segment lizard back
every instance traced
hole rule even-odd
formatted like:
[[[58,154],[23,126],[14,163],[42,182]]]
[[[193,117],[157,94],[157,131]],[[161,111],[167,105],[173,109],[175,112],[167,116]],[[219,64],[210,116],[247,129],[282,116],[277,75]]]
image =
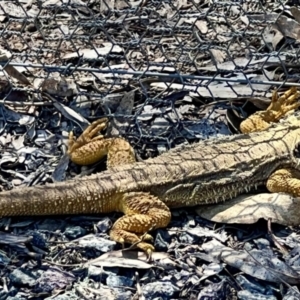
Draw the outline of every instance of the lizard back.
[[[120,198],[124,193],[137,191],[149,192],[158,197],[170,207],[176,207],[191,206],[226,200],[255,186],[264,183],[270,174],[279,167],[286,166],[295,166],[296,162],[293,153],[294,148],[300,141],[300,125],[280,124],[266,131],[250,134],[207,140],[188,146],[176,148],[158,157],[130,165],[119,166],[100,173],[59,183],[16,189],[0,193],[0,216],[93,213],[102,213],[120,210],[118,206]]]

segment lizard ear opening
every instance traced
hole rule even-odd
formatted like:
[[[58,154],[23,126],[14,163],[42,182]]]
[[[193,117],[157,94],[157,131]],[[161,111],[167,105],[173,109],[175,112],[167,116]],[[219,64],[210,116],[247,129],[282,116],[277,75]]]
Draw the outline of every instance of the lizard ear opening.
[[[296,143],[293,151],[293,155],[297,158],[300,158],[300,143],[297,143],[297,145]],[[299,163],[300,165],[300,160]]]

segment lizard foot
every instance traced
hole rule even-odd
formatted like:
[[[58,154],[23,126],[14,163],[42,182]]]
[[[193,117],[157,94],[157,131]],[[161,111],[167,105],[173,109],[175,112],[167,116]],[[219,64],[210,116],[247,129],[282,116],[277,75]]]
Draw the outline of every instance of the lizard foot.
[[[295,169],[278,169],[272,174],[270,176],[268,180],[266,185],[268,190],[271,192],[276,193],[281,192],[290,194],[295,197],[299,197],[300,195],[300,171],[299,171]]]
[[[277,91],[274,91],[273,93],[271,102],[269,106],[266,110],[257,112],[250,116],[240,124],[240,129],[242,133],[247,133],[265,130],[274,122],[278,122],[281,118],[289,113],[291,113],[300,106],[300,102],[297,101],[300,94],[296,87],[292,87],[287,91],[279,97]]]
[[[107,118],[102,118],[94,122],[83,131],[79,138],[75,139],[72,131],[70,132],[69,137],[69,148],[68,153],[70,157],[71,161],[79,165],[89,165],[97,162],[107,155],[107,167],[110,168],[110,167],[122,164],[135,163],[135,155],[133,149],[128,142],[121,138],[106,138],[98,132],[106,128],[107,122]]]
[[[170,221],[171,215],[169,208],[160,200],[156,197],[147,193],[139,192],[125,193],[120,203],[119,211],[124,211],[125,215],[118,219],[113,226],[110,233],[111,240],[124,244],[125,243],[134,244],[149,255],[154,251],[154,247],[150,244],[144,241],[152,241],[152,236],[147,233],[148,231],[167,226]]]

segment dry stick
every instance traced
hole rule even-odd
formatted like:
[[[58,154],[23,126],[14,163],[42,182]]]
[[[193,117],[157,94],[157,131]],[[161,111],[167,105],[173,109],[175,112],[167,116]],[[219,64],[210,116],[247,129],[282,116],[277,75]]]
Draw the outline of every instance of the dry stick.
[[[136,285],[137,293],[139,300],[145,300],[145,296],[144,298],[140,284],[140,281],[139,274],[136,270],[135,275],[136,281]]]
[[[289,253],[286,247],[279,242],[273,233],[271,227],[271,223],[272,219],[270,217],[268,220],[268,233],[270,236],[275,245],[277,246],[283,255],[287,255]]]

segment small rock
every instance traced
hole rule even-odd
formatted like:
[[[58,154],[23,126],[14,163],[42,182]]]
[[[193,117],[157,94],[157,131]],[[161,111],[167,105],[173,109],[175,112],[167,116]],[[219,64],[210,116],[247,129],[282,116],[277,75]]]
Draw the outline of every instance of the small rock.
[[[178,288],[174,286],[171,282],[166,282],[160,281],[162,282],[154,282],[146,284],[143,288],[143,294],[146,298],[147,299],[153,299],[157,297],[161,297],[163,299],[170,299],[176,295],[173,295],[179,291],[179,289]]]
[[[199,237],[198,237],[195,235],[191,235],[185,232],[181,232],[183,233],[179,236],[179,240],[181,243],[188,244],[194,244],[199,242]]]
[[[94,280],[100,281],[102,282],[104,276],[106,279],[107,275],[106,272],[102,269],[104,268],[96,267],[91,265],[91,266],[88,267],[88,277]]]
[[[167,251],[169,247],[169,244],[171,240],[171,238],[169,234],[166,230],[162,230],[160,228],[157,232],[155,239],[154,246],[157,251]]]
[[[230,286],[227,280],[223,279],[222,281],[218,282],[212,282],[203,288],[198,295],[197,300],[208,299],[233,299],[234,297],[231,292]],[[207,279],[207,283],[209,282]]]
[[[133,286],[134,282],[133,280],[129,278],[124,276],[120,276],[113,274],[109,274],[109,275],[106,280],[106,282],[107,286],[112,287],[129,286],[129,287]]]
[[[123,292],[125,291],[120,291],[116,296],[115,300],[129,300],[134,299],[132,293],[129,291]],[[118,290],[120,290],[119,288]]]
[[[244,244],[244,250],[245,250],[249,251],[253,249],[253,245],[251,243],[247,242]]]
[[[262,250],[263,249],[269,249],[270,247],[270,243],[267,239],[259,238],[260,239],[256,239],[255,238],[254,243],[257,245],[258,249]]]
[[[35,292],[39,293],[40,292],[51,292],[54,290],[63,290],[68,286],[72,284],[76,279],[74,275],[65,271],[61,271],[51,267],[49,269],[44,272],[43,273],[37,280],[36,283]]]
[[[56,231],[58,230],[62,232],[64,229],[66,225],[66,222],[62,220],[56,219],[45,219],[39,224],[38,225],[38,229],[41,230],[46,230],[52,232]]]
[[[5,299],[8,300],[26,300],[29,298],[25,298],[25,297],[20,295],[20,296],[17,295],[13,297],[9,297]]]
[[[71,227],[67,227],[64,233],[67,237],[71,239],[75,239],[79,237],[84,236],[86,234],[86,230],[83,228],[79,226],[69,226]]]
[[[1,251],[0,254],[0,263],[1,265],[5,265],[9,264],[10,260],[5,254],[5,253]]]
[[[267,294],[272,295],[272,290],[267,286],[268,285],[264,286],[255,281],[250,278],[249,279],[245,276],[241,275],[238,275],[237,274],[236,279],[239,284],[243,289],[248,291],[252,293],[256,293]]]
[[[0,289],[0,299],[13,299],[18,293],[18,288],[14,287],[16,286],[11,286],[7,292],[5,289]]]
[[[10,279],[14,284],[23,286],[26,285],[31,286],[35,285],[37,278],[36,276],[35,276],[29,271],[22,268],[18,268],[20,269],[15,269],[10,275]]]
[[[112,225],[112,223],[110,219],[108,218],[104,218],[98,222],[96,226],[96,228],[97,228],[99,232],[105,233],[108,232]]]
[[[299,299],[299,294],[300,294],[297,286],[290,286],[286,294],[283,298],[283,300],[295,300]]]
[[[188,271],[183,269],[184,270],[180,270],[182,271],[175,273],[177,274],[174,274],[175,279],[180,280],[178,279],[184,278],[192,276],[190,275],[192,274]]]
[[[94,236],[89,236],[79,240],[79,242],[78,242],[81,247],[91,248],[92,249],[96,249],[100,251],[105,253],[111,251],[112,251],[116,244],[116,242],[104,239],[105,238],[102,238]]]
[[[118,274],[119,270],[120,269],[116,267],[114,268],[109,268],[109,271],[104,270],[102,267],[97,267],[92,265],[88,267],[88,277],[96,281],[102,282],[106,282],[107,277],[111,274],[114,275]]]
[[[278,299],[274,296],[270,295],[264,295],[260,293],[251,293],[251,292],[246,290],[242,290],[237,293],[238,299],[245,300],[275,300]]]
[[[41,249],[47,249],[48,247],[47,238],[45,234],[40,232],[37,230],[30,230],[26,233],[31,236],[32,236],[32,239],[31,244]]]

